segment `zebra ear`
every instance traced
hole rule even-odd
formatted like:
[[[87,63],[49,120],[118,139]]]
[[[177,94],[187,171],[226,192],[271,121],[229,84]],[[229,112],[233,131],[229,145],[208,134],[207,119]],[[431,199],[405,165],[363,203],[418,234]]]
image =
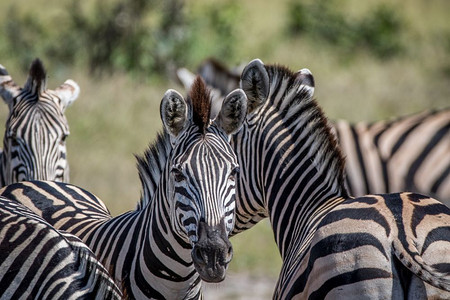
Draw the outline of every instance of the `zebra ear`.
[[[241,127],[246,116],[247,110],[247,98],[243,90],[240,89],[236,89],[226,96],[223,102],[222,107],[215,121],[218,126],[224,130],[227,135],[237,132]]]
[[[304,68],[295,73],[295,83],[300,85],[299,89],[301,89],[304,91],[311,97],[314,95],[314,91],[315,85],[314,78],[310,70],[306,68]]]
[[[187,91],[189,91],[196,77],[196,75],[185,68],[179,68],[176,72],[177,77]]]
[[[0,95],[4,100],[4,101],[7,105],[11,106],[13,102],[13,99],[18,96],[22,89],[18,86],[16,85],[7,71],[1,64],[0,66]]]
[[[55,92],[56,96],[60,99],[60,104],[63,111],[77,99],[79,95],[80,89],[80,88],[76,82],[70,79],[65,81],[62,85],[55,89],[54,94]]]
[[[183,129],[187,121],[188,111],[187,104],[183,97],[176,90],[169,89],[165,93],[161,102],[160,109],[160,113],[162,122],[164,127],[171,136],[174,137],[178,136]]]
[[[267,99],[269,95],[269,76],[262,61],[258,59],[254,59],[245,67],[242,73],[240,82],[240,86],[247,96],[248,100],[248,112],[250,113],[263,104]]]

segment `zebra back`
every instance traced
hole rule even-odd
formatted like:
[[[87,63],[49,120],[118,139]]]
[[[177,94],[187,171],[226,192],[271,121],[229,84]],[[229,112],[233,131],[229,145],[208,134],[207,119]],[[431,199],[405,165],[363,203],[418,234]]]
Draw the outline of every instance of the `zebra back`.
[[[380,121],[372,123],[361,122],[354,124],[341,120],[334,122],[334,129],[347,160],[347,177],[351,193],[356,196],[375,193],[388,193],[404,191],[411,191],[433,196],[450,206],[450,108],[445,109],[426,111],[388,121]]]
[[[65,109],[78,97],[80,87],[72,80],[68,80],[62,85],[54,90],[47,89],[47,82],[46,73],[40,60],[36,58],[31,65],[28,78],[23,88],[19,87],[12,79],[4,67],[0,65],[0,95],[8,106],[9,112],[5,128],[5,133],[3,143],[3,152],[0,158],[0,186],[24,180],[44,180],[69,181],[69,173],[65,141],[69,133],[68,123],[64,113]]]
[[[40,217],[21,204],[0,196],[0,267],[2,271],[0,275],[0,298],[17,299],[21,298],[48,299],[121,299],[121,292],[108,273],[85,244],[75,236],[55,229]]]

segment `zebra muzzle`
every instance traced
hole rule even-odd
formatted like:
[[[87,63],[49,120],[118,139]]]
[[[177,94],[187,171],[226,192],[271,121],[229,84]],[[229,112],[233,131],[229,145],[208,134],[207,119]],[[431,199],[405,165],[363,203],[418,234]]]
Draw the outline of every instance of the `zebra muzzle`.
[[[194,246],[192,250],[192,257],[194,265],[202,280],[209,282],[219,282],[224,280],[229,262],[231,261],[233,254],[232,246],[228,239],[223,220],[217,225],[213,226],[207,225],[204,221],[199,222],[198,231],[198,241]]]

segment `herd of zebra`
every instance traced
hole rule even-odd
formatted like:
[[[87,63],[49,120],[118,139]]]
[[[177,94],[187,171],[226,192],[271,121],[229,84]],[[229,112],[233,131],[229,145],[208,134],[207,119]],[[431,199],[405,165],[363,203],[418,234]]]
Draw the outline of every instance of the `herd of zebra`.
[[[0,95],[9,107],[3,150],[0,156],[0,298],[79,299],[196,299],[203,298],[201,282],[221,282],[234,253],[229,237],[250,228],[264,218],[269,218],[282,260],[282,267],[274,293],[276,299],[450,299],[450,208],[430,196],[450,205],[450,109],[432,111],[384,122],[353,124],[343,121],[329,122],[314,99],[314,79],[308,68],[294,72],[283,66],[265,64],[257,58],[236,73],[212,60],[206,61],[195,75],[182,68],[177,74],[188,91],[187,98],[170,89],[162,96],[160,112],[163,129],[143,155],[137,158],[142,191],[135,210],[113,217],[100,199],[82,188],[69,184],[65,140],[69,132],[64,110],[78,97],[79,86],[70,79],[55,90],[47,89],[46,74],[39,59],[32,63],[27,81],[22,89],[16,84],[0,64]]]

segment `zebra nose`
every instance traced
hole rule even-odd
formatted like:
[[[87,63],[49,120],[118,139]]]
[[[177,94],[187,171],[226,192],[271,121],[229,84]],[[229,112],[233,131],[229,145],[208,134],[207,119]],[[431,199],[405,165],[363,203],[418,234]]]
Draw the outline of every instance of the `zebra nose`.
[[[233,256],[233,250],[230,244],[225,251],[225,247],[219,247],[219,248],[208,245],[198,245],[198,244],[193,247],[192,256],[194,263],[201,265],[210,266],[214,268],[218,265],[227,265],[231,260]]]
[[[204,222],[200,222],[198,229],[198,241],[194,246],[192,250],[192,259],[196,268],[203,280],[210,282],[217,282],[222,281],[225,277],[225,272],[230,261],[231,261],[233,254],[233,250],[226,233],[225,226],[223,222],[216,226],[209,226]]]

